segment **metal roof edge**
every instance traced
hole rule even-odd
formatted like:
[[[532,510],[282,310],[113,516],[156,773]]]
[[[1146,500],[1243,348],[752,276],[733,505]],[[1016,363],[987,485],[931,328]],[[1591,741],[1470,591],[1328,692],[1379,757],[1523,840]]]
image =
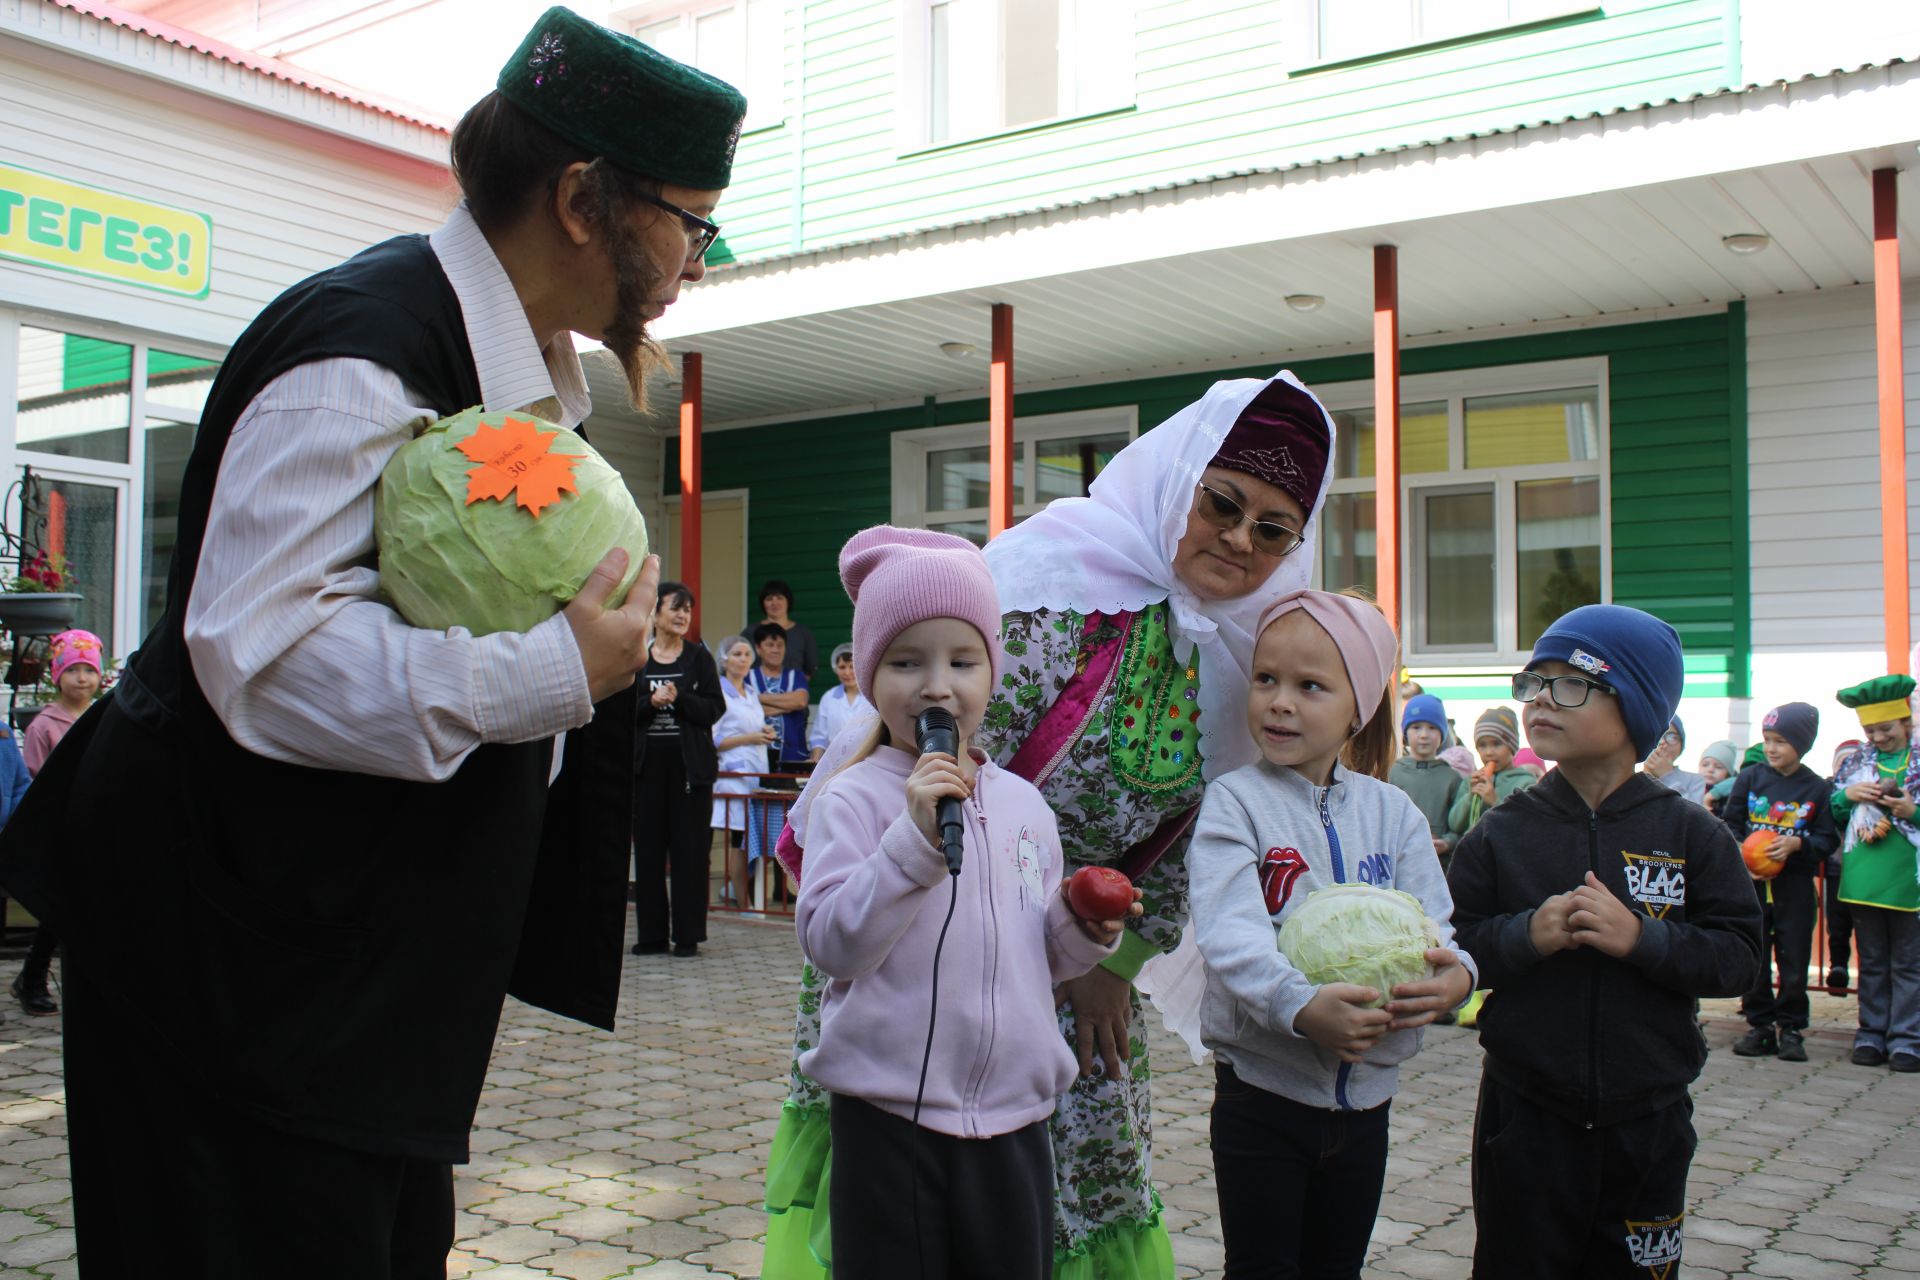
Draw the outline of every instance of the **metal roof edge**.
[[[1212,184],[1305,171],[1487,138],[1514,135],[1644,111],[1757,92],[1907,64],[1907,59],[1893,58],[1886,61],[1762,83],[1749,83],[1739,88],[1723,87],[1697,93],[1480,132],[1452,135],[1364,151],[1337,153],[1282,165],[1250,167],[1100,194],[1082,199],[1029,206],[974,218],[917,226],[884,235],[862,237],[808,249],[753,257],[711,272],[716,285],[737,273],[758,274],[761,269],[790,269],[798,265],[821,262],[848,250],[868,250],[881,245],[903,246],[917,238],[955,230],[994,226],[1049,214],[1082,210]]]
[[[37,44],[184,88],[191,92],[226,99],[238,105],[385,150],[443,165],[448,125],[425,111],[388,101],[287,64],[96,0],[21,0],[16,22],[0,23],[0,31]],[[218,89],[151,60],[115,56],[107,47],[73,39],[52,14],[60,10],[100,27],[129,32],[156,46],[171,46],[239,69],[249,77],[288,86],[391,121],[392,134],[315,112],[309,112],[263,97]],[[35,22],[33,11],[39,9],[42,21]]]

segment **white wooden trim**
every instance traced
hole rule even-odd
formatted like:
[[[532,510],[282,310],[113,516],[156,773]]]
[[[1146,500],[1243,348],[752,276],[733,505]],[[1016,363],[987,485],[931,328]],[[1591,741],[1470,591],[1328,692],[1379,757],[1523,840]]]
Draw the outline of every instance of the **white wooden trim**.
[[[896,524],[920,528],[935,514],[940,524],[988,520],[987,508],[944,509],[934,514],[926,510],[925,458],[931,451],[982,446],[989,442],[990,423],[979,422],[899,431],[891,435],[891,519]],[[1138,405],[1116,406],[1029,417],[1015,416],[1014,444],[1023,445],[1019,493],[1034,493],[1037,462],[1033,444],[1074,435],[1124,431],[1129,441],[1138,438]],[[1049,503],[1028,501],[1015,503],[1015,515],[1034,515]]]

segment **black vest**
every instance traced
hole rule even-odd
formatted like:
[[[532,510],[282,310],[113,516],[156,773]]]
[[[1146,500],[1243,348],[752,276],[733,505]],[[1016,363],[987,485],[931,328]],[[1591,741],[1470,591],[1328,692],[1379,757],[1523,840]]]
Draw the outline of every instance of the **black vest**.
[[[166,610],[115,689],[69,731],[0,837],[0,881],[65,938],[68,958],[117,1001],[130,1055],[159,1051],[212,1099],[291,1131],[370,1151],[461,1162],[505,994],[610,1029],[622,965],[635,708],[631,691],[599,704],[591,724],[566,736],[563,772],[549,789],[552,742],[481,746],[447,782],[428,784],[285,764],[249,752],[232,741],[196,683],[183,625],[221,458],[234,422],[270,381],[300,364],[341,356],[385,365],[443,415],[482,399],[458,300],[424,237],[392,239],[298,285],[268,306],[235,345],[214,382],[185,474]]]

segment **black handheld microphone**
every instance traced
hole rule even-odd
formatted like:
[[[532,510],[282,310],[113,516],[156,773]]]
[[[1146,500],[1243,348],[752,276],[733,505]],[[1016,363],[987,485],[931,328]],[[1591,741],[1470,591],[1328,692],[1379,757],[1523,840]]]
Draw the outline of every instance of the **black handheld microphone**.
[[[916,745],[920,755],[938,752],[958,756],[957,724],[949,711],[939,707],[929,707],[918,716],[915,723]],[[961,802],[958,798],[947,797],[937,801],[936,820],[942,834],[943,851],[950,875],[957,876],[961,869],[964,825]]]

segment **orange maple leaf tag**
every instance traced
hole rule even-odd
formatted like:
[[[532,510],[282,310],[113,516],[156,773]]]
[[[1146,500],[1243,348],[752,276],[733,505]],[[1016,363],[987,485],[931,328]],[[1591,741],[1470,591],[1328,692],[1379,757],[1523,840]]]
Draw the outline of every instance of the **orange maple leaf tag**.
[[[578,492],[572,473],[581,456],[550,452],[554,434],[540,432],[532,421],[507,417],[499,428],[482,421],[471,435],[457,444],[457,449],[479,465],[468,470],[467,505],[484,499],[503,500],[515,493],[518,504],[537,519],[545,507],[557,501],[562,492]]]

